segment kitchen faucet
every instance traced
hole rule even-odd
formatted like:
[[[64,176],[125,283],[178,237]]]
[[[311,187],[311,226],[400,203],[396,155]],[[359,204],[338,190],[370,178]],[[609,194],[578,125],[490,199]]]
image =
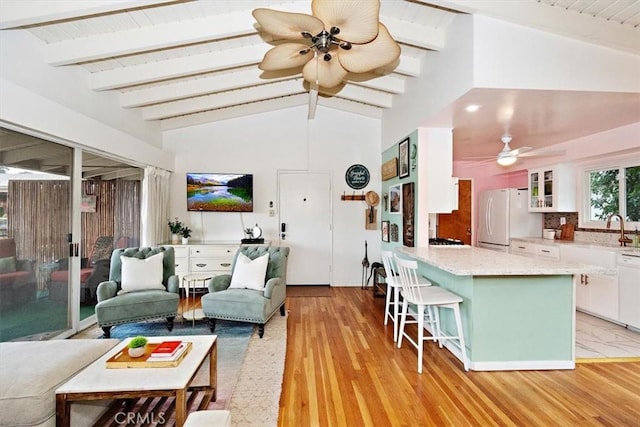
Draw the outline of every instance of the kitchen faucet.
[[[607,218],[606,227],[608,229],[610,229],[612,216],[613,217],[618,217],[620,222],[620,229],[621,237],[617,240],[620,242],[620,246],[626,246],[626,243],[632,243],[631,239],[625,236],[624,223],[623,217],[619,214],[612,214]]]

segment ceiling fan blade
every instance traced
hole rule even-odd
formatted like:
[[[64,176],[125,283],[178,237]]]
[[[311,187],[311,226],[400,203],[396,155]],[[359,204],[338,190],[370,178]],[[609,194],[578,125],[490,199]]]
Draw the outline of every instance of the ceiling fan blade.
[[[348,74],[346,70],[341,66],[339,61],[336,60],[326,61],[317,57],[307,62],[303,69],[303,76],[305,80],[312,84],[317,82],[320,87],[331,88],[340,85]]]
[[[347,71],[355,73],[361,73],[370,71],[384,66],[395,61],[399,58],[401,51],[400,46],[393,39],[386,28],[383,24],[379,24],[379,31],[378,35],[372,42],[365,44],[353,44],[350,50],[339,49],[337,54],[340,62]]]
[[[529,151],[533,150],[533,148],[531,147],[519,147],[521,148],[514,149],[510,151],[510,155],[513,156],[519,156]]]
[[[285,12],[262,8],[254,9],[252,14],[263,30],[277,37],[288,39],[303,39],[301,32],[308,32],[313,35],[320,33],[324,27],[323,21],[313,16],[305,14]]]
[[[263,60],[259,65],[259,69],[266,71],[274,71],[297,67],[299,67],[303,65],[313,58],[314,54],[313,50],[309,50],[307,54],[300,54],[301,51],[308,49],[307,45],[296,43],[286,43],[274,47],[265,53]]]
[[[312,14],[325,23],[325,29],[329,30],[332,27],[337,27],[341,30],[337,37],[342,40],[348,41],[352,43],[366,43],[375,38],[378,33],[379,10],[380,6],[379,0],[355,0],[347,1],[325,0],[312,0]]]
[[[548,150],[544,151],[540,151],[528,152],[524,154],[520,154],[519,157],[545,157],[558,156],[566,154],[566,150]]]

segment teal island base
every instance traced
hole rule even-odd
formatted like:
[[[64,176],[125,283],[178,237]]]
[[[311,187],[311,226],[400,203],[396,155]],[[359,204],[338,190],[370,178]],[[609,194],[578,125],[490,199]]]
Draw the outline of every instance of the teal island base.
[[[470,369],[478,371],[575,369],[575,314],[573,274],[511,275],[456,275],[419,261],[419,272],[434,284],[450,290],[464,298],[461,311]],[[442,329],[450,334],[455,332],[455,325],[451,310],[440,310]],[[460,359],[461,352],[452,341],[447,341],[447,348]]]

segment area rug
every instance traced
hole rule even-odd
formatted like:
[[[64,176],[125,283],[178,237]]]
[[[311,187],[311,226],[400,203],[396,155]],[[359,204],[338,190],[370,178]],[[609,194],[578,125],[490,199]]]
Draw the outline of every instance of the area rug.
[[[231,412],[232,426],[245,427],[272,427],[278,425],[279,405],[284,371],[287,341],[287,316],[280,316],[277,312],[265,326],[265,332],[262,340],[255,332],[251,337],[249,344],[236,386],[231,398],[229,408]]]

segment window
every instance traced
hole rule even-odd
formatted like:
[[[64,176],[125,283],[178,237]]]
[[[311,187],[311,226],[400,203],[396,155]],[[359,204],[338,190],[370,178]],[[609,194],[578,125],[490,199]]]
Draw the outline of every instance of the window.
[[[611,215],[620,214],[628,225],[626,230],[630,229],[629,225],[640,226],[640,165],[637,161],[627,165],[611,167],[594,168],[585,171],[584,182],[586,188],[582,216],[587,219],[582,225],[586,227],[604,228],[607,220]]]

